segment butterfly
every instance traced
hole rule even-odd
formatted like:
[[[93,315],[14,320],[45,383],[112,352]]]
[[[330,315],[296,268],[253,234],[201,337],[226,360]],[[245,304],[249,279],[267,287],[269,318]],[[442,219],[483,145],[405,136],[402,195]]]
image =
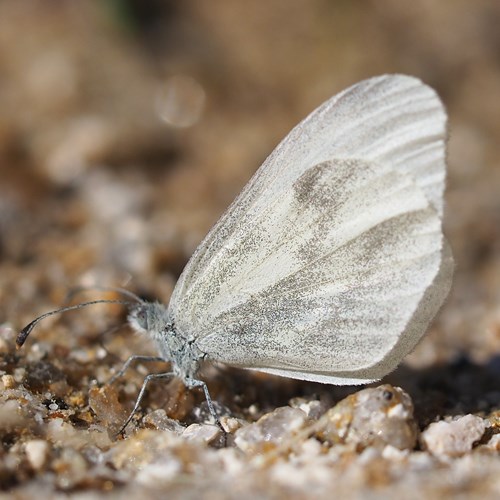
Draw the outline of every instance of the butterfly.
[[[364,80],[333,96],[297,125],[269,156],[191,256],[176,285],[168,306],[136,299],[129,312],[130,325],[154,338],[160,357],[139,359],[160,359],[171,362],[172,372],[149,375],[138,399],[136,410],[148,380],[179,376],[188,387],[203,387],[212,414],[219,421],[205,383],[197,377],[202,362],[214,362],[298,379],[340,385],[363,384],[380,379],[395,368],[417,344],[450,291],[453,272],[453,257],[442,232],[443,206],[446,166],[446,112],[436,92],[413,76],[385,75]],[[25,338],[38,318],[22,331],[17,342],[22,345]]]

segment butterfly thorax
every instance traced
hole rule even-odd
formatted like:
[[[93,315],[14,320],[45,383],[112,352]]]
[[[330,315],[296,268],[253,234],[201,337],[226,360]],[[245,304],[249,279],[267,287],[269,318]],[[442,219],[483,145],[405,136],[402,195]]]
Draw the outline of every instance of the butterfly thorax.
[[[138,332],[147,334],[154,340],[160,353],[161,357],[172,363],[172,371],[180,378],[184,381],[194,378],[199,369],[201,359],[203,358],[203,353],[197,348],[193,339],[189,339],[178,330],[164,305],[157,302],[152,303],[148,302],[143,302],[130,311],[128,318],[130,325]]]

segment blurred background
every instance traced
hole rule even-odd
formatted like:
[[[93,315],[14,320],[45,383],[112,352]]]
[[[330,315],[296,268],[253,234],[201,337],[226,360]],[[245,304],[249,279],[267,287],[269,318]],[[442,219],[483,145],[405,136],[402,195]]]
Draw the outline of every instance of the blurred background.
[[[410,365],[424,367],[466,356],[478,363],[493,363],[500,348],[500,2],[493,0],[455,0],[403,2],[396,0],[269,0],[265,2],[144,0],[0,1],[0,323],[18,328],[35,316],[62,303],[68,289],[77,285],[120,285],[166,302],[178,275],[197,244],[281,138],[308,113],[333,94],[361,79],[384,73],[405,73],[417,76],[437,90],[447,107],[450,119],[449,162],[445,225],[457,262],[454,289],[430,334],[409,359]],[[70,316],[72,334],[58,342],[77,343],[89,329],[100,332],[111,323],[109,308]]]

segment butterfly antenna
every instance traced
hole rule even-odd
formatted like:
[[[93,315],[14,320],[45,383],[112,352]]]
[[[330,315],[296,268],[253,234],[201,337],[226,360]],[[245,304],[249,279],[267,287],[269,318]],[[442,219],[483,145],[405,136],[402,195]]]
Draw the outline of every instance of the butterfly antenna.
[[[108,291],[115,292],[130,298],[139,303],[145,303],[139,296],[128,290],[120,287],[94,285],[92,286],[85,286],[75,287],[70,290],[66,297],[66,301],[70,301],[76,295],[83,292],[96,290],[99,291]]]
[[[56,310],[45,313],[36,318],[23,328],[19,333],[16,339],[16,344],[18,348],[22,347],[31,332],[38,323],[45,318],[52,315],[61,313],[82,308],[88,306],[96,304],[108,303],[119,304],[125,305],[129,307],[135,305],[132,303],[127,301],[117,300],[96,300],[78,304],[73,306],[64,307]]]

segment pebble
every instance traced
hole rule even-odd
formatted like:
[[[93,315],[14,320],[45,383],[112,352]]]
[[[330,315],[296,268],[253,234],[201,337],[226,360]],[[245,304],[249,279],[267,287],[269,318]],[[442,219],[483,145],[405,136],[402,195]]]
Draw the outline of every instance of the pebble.
[[[261,451],[264,449],[271,449],[277,446],[286,438],[304,428],[308,419],[304,411],[296,408],[286,407],[281,407],[262,417],[256,422],[248,425],[237,430],[235,434],[235,443],[237,447],[244,451]]]
[[[172,432],[178,435],[182,434],[186,428],[178,421],[167,416],[165,409],[158,409],[152,411],[145,415],[143,419],[143,424],[147,427],[151,427],[158,430],[167,431]]]
[[[221,432],[218,426],[209,424],[192,424],[184,430],[182,435],[186,440],[202,443],[209,443],[213,442],[216,438],[220,436]]]
[[[318,419],[328,408],[325,403],[319,400],[308,400],[304,398],[297,397],[290,400],[290,406],[301,409],[307,416],[312,419]]]
[[[166,485],[182,473],[182,466],[181,462],[173,457],[170,456],[162,461],[145,465],[144,468],[140,469],[134,480],[138,483],[146,487],[150,487],[153,483],[157,487],[162,484]]]
[[[413,416],[413,406],[410,396],[400,388],[385,384],[374,388],[368,388],[357,392],[347,397],[325,413],[319,420],[316,426],[318,437],[333,444],[341,443],[354,444],[360,449],[372,446],[383,448],[388,445],[400,450],[413,449],[417,441],[417,426]]]
[[[25,450],[27,458],[30,464],[34,470],[41,470],[44,466],[46,464],[49,453],[49,445],[47,441],[42,440],[38,439],[27,441],[25,445]]]
[[[4,374],[6,375],[2,375],[2,379],[3,389],[12,389],[16,386],[16,382],[13,376],[12,375]]]
[[[119,401],[119,394],[117,388],[109,383],[100,388],[92,387],[89,391],[89,405],[100,423],[110,428],[113,432],[117,432],[126,420],[128,416],[128,413]]]
[[[115,469],[124,469],[128,471],[135,471],[143,468],[148,464],[157,462],[179,447],[188,453],[189,447],[185,441],[174,433],[166,431],[157,431],[150,429],[141,429],[128,438],[117,442],[110,449],[106,456],[106,461],[112,465]]]
[[[51,466],[56,474],[56,485],[61,489],[72,489],[84,481],[88,471],[89,466],[80,452],[70,447],[64,447],[60,452],[59,456],[53,460]]]
[[[423,448],[429,450],[432,454],[442,457],[456,457],[461,456],[471,450],[474,444],[481,439],[487,427],[486,421],[480,417],[468,414],[450,422],[441,421],[430,424],[421,434],[421,443]]]

